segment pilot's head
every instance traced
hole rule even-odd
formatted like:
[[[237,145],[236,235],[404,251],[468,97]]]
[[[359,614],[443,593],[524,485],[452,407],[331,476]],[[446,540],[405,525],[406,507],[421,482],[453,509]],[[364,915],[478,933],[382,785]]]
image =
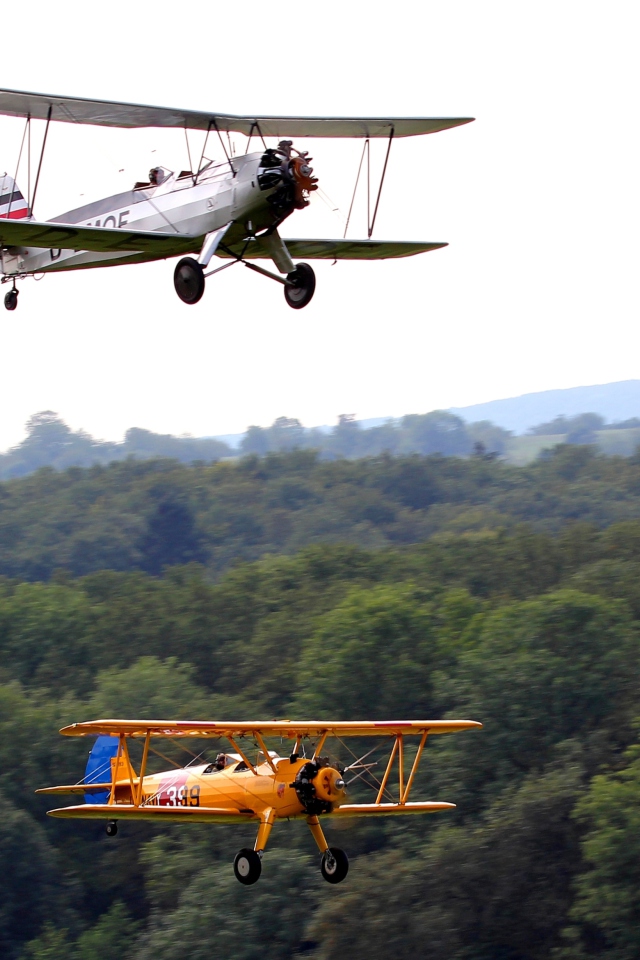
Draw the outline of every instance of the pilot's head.
[[[156,185],[160,182],[160,178],[161,168],[157,167],[152,167],[149,172],[149,181],[152,185]]]

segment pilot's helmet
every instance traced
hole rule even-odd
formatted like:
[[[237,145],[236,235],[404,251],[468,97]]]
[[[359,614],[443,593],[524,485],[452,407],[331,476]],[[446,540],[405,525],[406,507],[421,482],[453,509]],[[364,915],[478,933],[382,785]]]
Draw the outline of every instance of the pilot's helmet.
[[[224,768],[226,764],[226,756],[223,752],[217,755],[215,763],[216,767],[220,768]]]
[[[161,180],[161,173],[162,171],[160,167],[152,167],[149,172],[149,182],[152,184],[159,184]]]

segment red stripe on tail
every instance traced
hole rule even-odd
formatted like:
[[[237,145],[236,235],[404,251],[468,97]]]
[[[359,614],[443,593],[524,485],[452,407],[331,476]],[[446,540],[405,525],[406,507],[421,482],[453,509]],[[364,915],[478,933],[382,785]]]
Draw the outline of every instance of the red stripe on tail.
[[[21,209],[12,209],[7,213],[0,213],[0,219],[21,219],[29,217],[29,211],[26,206]]]

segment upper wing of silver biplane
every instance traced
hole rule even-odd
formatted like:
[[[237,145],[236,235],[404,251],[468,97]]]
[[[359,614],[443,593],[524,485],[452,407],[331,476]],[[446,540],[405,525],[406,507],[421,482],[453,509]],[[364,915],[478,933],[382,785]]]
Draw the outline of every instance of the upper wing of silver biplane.
[[[21,220],[0,220],[0,247],[32,247],[49,249],[84,250],[95,252],[142,252],[152,257],[170,257],[184,253],[199,251],[203,239],[181,234],[111,228],[99,228],[70,224]]]
[[[298,239],[282,238],[291,257],[297,259],[364,260],[372,260],[407,257],[447,246],[447,242],[388,241],[333,239]],[[254,242],[229,244],[230,253],[219,247],[215,254],[221,258],[228,258],[234,253],[241,254],[244,260],[261,259],[269,259],[272,255],[260,243],[259,238]]]
[[[105,719],[71,724],[61,729],[61,734],[72,736],[121,735],[132,737],[153,737],[180,738],[184,737],[209,738],[253,736],[257,733],[264,737],[276,736],[291,739],[307,737],[314,738],[325,735],[342,737],[353,736],[387,736],[430,734],[450,733],[471,728],[480,728],[483,724],[470,720],[407,720],[385,721],[298,721],[236,722]]]
[[[192,129],[238,132],[249,136],[253,133],[267,137],[284,137],[365,138],[388,137],[392,132],[395,138],[433,133],[470,122],[473,118],[416,118],[388,117],[381,118],[240,116],[219,113],[188,110],[7,90],[0,90],[0,114],[11,116],[85,124],[128,128],[147,127],[174,127]]]

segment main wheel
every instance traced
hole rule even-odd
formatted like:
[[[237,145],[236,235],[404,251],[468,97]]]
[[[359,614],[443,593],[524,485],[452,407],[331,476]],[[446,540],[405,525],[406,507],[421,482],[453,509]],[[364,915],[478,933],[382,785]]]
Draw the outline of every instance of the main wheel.
[[[285,285],[284,290],[285,298],[289,306],[295,309],[300,309],[306,306],[311,300],[314,294],[316,282],[314,272],[311,266],[305,263],[298,263],[293,272],[288,274],[287,278],[293,285]]]
[[[109,820],[106,825],[106,833],[108,837],[112,837],[116,835],[118,831],[117,821]]]
[[[178,263],[174,272],[174,284],[176,292],[181,300],[188,304],[195,304],[201,299],[205,288],[205,281],[203,268],[194,258],[184,257]]]
[[[323,878],[329,883],[336,884],[340,882],[346,877],[349,867],[348,857],[344,851],[338,848],[329,848],[323,855],[321,863],[321,870]]]
[[[18,302],[18,292],[15,288],[10,290],[5,294],[4,301],[4,305],[7,310],[12,311],[16,309]]]
[[[261,860],[258,854],[253,850],[244,848],[240,851],[235,858],[234,863],[234,870],[236,878],[242,883],[246,885],[254,884],[259,878],[261,874]]]

